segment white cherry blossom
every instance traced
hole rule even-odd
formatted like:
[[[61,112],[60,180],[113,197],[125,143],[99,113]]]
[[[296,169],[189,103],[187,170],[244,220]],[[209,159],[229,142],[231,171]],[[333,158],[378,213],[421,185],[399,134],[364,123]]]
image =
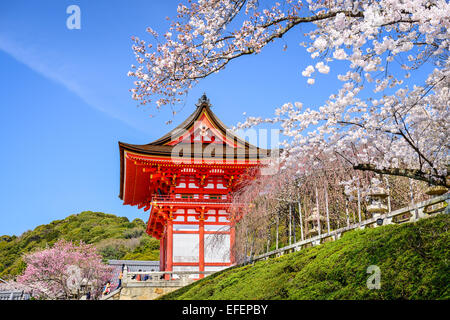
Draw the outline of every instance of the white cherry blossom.
[[[403,176],[448,186],[447,169],[449,162],[449,139],[450,69],[449,48],[450,4],[445,0],[358,0],[297,1],[289,0],[268,4],[253,0],[198,0],[179,5],[177,17],[162,37],[148,27],[150,39],[144,40],[134,37],[133,47],[137,63],[127,75],[136,78],[131,97],[145,104],[155,101],[158,107],[178,102],[199,80],[222,70],[234,60],[246,55],[255,55],[287,33],[301,32],[300,25],[313,25],[300,45],[306,48],[307,56],[316,62],[302,61],[300,81],[320,86],[320,79],[313,78],[314,71],[334,77],[333,64],[338,60],[347,69],[336,76],[342,83],[340,90],[330,93],[329,99],[300,107],[298,102],[287,103],[280,108],[274,105],[274,117],[267,119],[251,115],[237,127],[246,128],[263,123],[279,124],[287,138],[283,143],[286,153],[282,156],[287,165],[298,163],[299,158],[309,154],[311,159],[341,157],[356,169]],[[311,161],[310,170],[320,169],[320,161]]]

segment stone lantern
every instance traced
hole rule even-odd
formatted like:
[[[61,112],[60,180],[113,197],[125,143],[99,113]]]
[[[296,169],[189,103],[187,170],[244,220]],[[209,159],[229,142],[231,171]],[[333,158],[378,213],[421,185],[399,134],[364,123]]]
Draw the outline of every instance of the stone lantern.
[[[373,188],[372,187],[368,195],[370,199],[370,203],[367,207],[367,212],[372,213],[373,217],[378,217],[382,214],[387,212],[388,210],[387,206],[383,203],[384,199],[388,197],[388,195],[384,188],[377,186]]]
[[[440,202],[433,204],[428,205],[424,207],[424,213],[428,214],[432,214],[444,211],[446,208],[448,204],[446,201],[440,201]],[[448,188],[447,188],[443,186],[434,186],[432,185],[427,188],[425,192],[426,194],[431,196],[436,197],[440,196],[448,192]]]
[[[318,218],[320,221],[320,226],[321,230],[323,225],[324,227],[326,220],[326,218],[319,214],[317,207],[313,207],[312,214],[306,218],[306,222],[308,225],[308,229],[307,236],[314,236],[319,234],[319,229]]]

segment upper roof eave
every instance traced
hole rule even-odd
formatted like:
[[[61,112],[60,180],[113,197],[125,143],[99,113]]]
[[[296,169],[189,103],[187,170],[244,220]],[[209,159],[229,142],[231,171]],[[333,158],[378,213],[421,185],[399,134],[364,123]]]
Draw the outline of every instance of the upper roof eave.
[[[177,146],[163,145],[136,145],[119,142],[119,145],[122,155],[124,150],[131,152],[135,152],[143,155],[152,156],[169,156],[173,154],[172,151]],[[208,151],[213,151],[213,150],[218,152],[222,151],[221,155],[228,156],[232,155],[237,156],[243,156],[246,158],[250,158],[261,159],[266,158],[270,156],[272,150],[266,149],[256,148],[252,149],[242,148],[227,148],[220,145],[215,145],[216,149],[210,150]],[[193,148],[190,148],[193,156],[200,156],[205,155],[202,153],[199,154],[197,149]],[[186,145],[186,148],[181,150],[190,150],[186,149],[191,145]],[[206,146],[202,146],[202,152],[204,148],[208,148]]]
[[[259,149],[259,148],[244,140],[239,137],[229,130],[227,126],[217,117],[210,107],[209,101],[204,94],[200,100],[195,111],[184,121],[179,125],[166,134],[160,138],[154,141],[149,143],[141,146],[164,145],[177,138],[192,127],[197,120],[199,119],[203,112],[205,110],[215,126],[221,131],[221,133],[247,148],[254,148]]]

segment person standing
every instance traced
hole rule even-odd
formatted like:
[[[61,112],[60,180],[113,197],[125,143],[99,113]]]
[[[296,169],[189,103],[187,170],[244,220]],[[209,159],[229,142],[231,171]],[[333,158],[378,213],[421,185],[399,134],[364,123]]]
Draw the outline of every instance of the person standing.
[[[136,275],[136,279],[137,281],[141,281],[141,274],[137,274],[139,275]],[[140,268],[138,272],[142,272],[142,271]]]
[[[122,266],[121,270],[119,274],[118,281],[118,285],[116,289],[119,289],[121,286],[122,285],[123,273],[125,265],[123,263]]]

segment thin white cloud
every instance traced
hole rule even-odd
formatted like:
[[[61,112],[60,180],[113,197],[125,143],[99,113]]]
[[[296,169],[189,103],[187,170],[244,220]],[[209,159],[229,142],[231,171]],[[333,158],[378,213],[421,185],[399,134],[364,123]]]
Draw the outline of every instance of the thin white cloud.
[[[106,101],[100,97],[95,97],[90,93],[86,89],[83,85],[76,81],[76,76],[73,70],[75,66],[68,65],[56,52],[52,52],[47,49],[44,49],[30,43],[19,43],[10,39],[5,35],[0,33],[0,49],[21,63],[45,77],[63,86],[78,97],[89,106],[104,113],[109,116],[125,123],[133,128],[142,131],[146,131],[138,127],[135,122],[127,118],[123,115],[119,115],[110,108],[106,108],[100,101]]]

